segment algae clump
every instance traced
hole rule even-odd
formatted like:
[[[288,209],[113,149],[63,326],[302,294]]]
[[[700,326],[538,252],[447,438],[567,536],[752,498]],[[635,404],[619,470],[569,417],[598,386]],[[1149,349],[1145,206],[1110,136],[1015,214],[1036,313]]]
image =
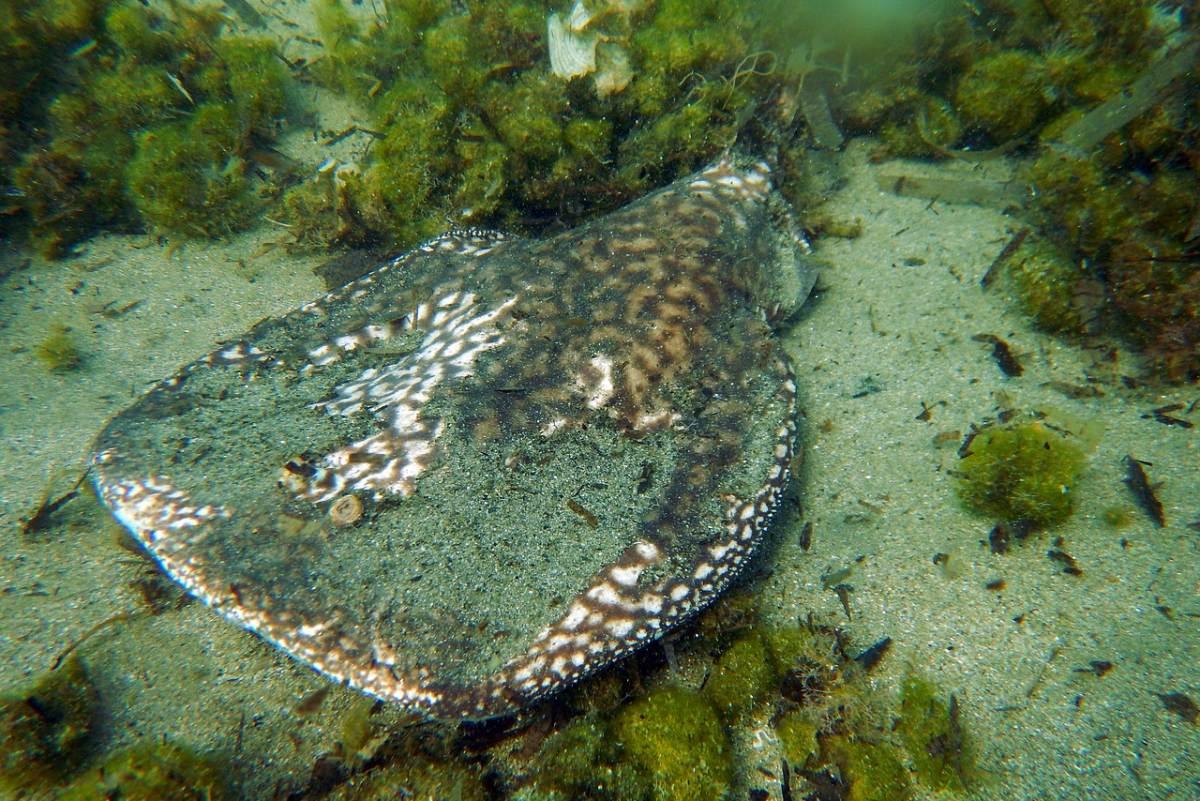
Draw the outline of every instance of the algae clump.
[[[619,51],[624,75],[568,80],[546,68],[546,7],[527,2],[457,6],[437,1],[404,3],[373,24],[356,20],[338,0],[323,0],[316,6],[318,27],[328,52],[308,73],[325,87],[348,95],[368,108],[376,141],[358,176],[347,179],[336,204],[326,203],[325,216],[337,215],[339,221],[317,222],[298,216],[318,205],[292,196],[312,190],[298,187],[287,194],[288,220],[310,240],[329,235],[353,241],[371,238],[401,249],[443,231],[449,223],[517,228],[548,219],[568,221],[611,208],[693,169],[731,144],[754,100],[753,89],[766,75],[738,67],[751,51],[752,18],[745,0],[668,0],[654,4],[616,4],[596,15],[589,29],[602,39],[601,54]]]
[[[230,798],[226,790],[221,766],[182,747],[171,743],[139,745],[113,754],[102,764],[77,779],[58,797],[58,801],[97,801],[101,799],[120,799],[124,801],[225,801]]]
[[[615,801],[637,801],[651,797],[651,788],[646,774],[624,757],[623,751],[603,719],[594,714],[579,718],[549,737],[540,749],[532,771],[533,785],[539,797],[553,801],[573,801],[585,799],[611,799]]]
[[[776,734],[779,739],[784,756],[790,766],[797,768],[803,768],[819,756],[820,748],[818,741],[818,726],[811,720],[811,716],[801,709],[793,709],[782,716],[774,725]]]
[[[663,801],[705,801],[722,798],[729,789],[733,769],[730,745],[718,714],[703,694],[681,687],[663,687],[628,705],[615,717],[613,730],[626,755],[650,775],[654,786],[654,798]]]
[[[473,767],[461,761],[434,760],[418,755],[411,758],[400,758],[393,763],[356,776],[325,797],[330,801],[395,801],[399,799],[426,799],[433,801],[444,799],[456,799],[460,801],[484,801],[489,797],[477,772]]]
[[[997,141],[1003,142],[1031,131],[1047,104],[1043,94],[1044,66],[1037,56],[1027,51],[1011,50],[983,58],[973,64],[961,78],[955,96],[959,111],[967,122],[984,130]]]
[[[961,725],[957,698],[952,694],[948,700],[943,700],[935,684],[914,673],[910,673],[903,682],[900,697],[900,716],[895,728],[902,738],[911,758],[915,775],[924,784],[936,790],[964,791],[977,774],[975,747]]]
[[[76,656],[57,669],[42,675],[27,689],[0,694],[0,792],[19,796],[26,792],[60,783],[81,766],[88,753],[97,693],[83,664]]]
[[[908,770],[902,762],[898,750],[884,742],[873,742],[844,735],[822,738],[822,752],[828,760],[837,765],[842,779],[849,787],[842,797],[846,801],[905,801],[913,796]]]
[[[258,199],[252,190],[273,180],[264,170],[253,170],[249,155],[274,137],[276,122],[286,114],[288,75],[269,40],[221,35],[225,19],[216,8],[170,4],[161,11],[126,2],[92,2],[87,36],[74,57],[55,59],[55,70],[19,99],[27,133],[11,137],[0,125],[0,169],[18,192],[13,224],[23,225],[32,244],[48,258],[66,257],[74,245],[106,227],[129,231],[148,225],[173,234],[212,237],[247,227],[255,221]],[[18,44],[6,40],[0,24],[0,57]]]
[[[192,236],[217,237],[245,227],[255,208],[255,200],[244,163],[236,154],[238,131],[234,109],[225,104],[212,103],[201,106],[190,120],[156,127],[138,137],[137,155],[129,166],[129,185],[136,204],[145,219],[160,229]]]
[[[1044,528],[1062,523],[1072,514],[1075,504],[1075,484],[1087,462],[1087,455],[1081,441],[1086,443],[1087,438],[1064,434],[1040,420],[1004,427],[992,427],[980,431],[971,442],[969,452],[959,463],[958,493],[963,503],[973,511],[1004,521],[1022,521],[1034,528]]]
[[[748,713],[777,689],[777,679],[766,643],[762,635],[756,630],[751,630],[737,639],[717,660],[702,691],[726,720],[734,721]]]
[[[1022,308],[1041,328],[1053,332],[1068,334],[1082,334],[1085,328],[1084,307],[1079,299],[1090,287],[1088,273],[1064,252],[1046,240],[1038,238],[1022,247],[1010,262],[1007,272],[1011,286]]]
[[[50,371],[60,373],[72,371],[81,367],[83,362],[83,355],[74,338],[69,327],[60,324],[53,327],[46,337],[34,348],[34,356]]]

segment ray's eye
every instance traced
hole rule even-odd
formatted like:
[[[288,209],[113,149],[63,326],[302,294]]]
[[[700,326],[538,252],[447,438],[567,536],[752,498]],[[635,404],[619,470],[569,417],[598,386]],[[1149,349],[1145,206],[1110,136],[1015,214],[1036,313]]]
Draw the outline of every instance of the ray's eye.
[[[309,462],[301,462],[294,460],[290,460],[284,465],[284,469],[289,473],[293,475],[305,478],[311,478],[316,474],[316,470]]]

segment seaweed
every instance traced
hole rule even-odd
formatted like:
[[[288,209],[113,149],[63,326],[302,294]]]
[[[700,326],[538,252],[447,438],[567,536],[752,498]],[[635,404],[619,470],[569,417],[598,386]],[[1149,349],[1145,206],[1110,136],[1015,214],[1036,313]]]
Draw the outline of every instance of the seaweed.
[[[1087,455],[1095,435],[1084,428],[1081,436],[1039,420],[1007,426],[993,426],[980,430],[972,440],[958,467],[958,491],[960,499],[969,509],[1002,522],[1017,522],[1034,530],[1061,524],[1072,514],[1076,501],[1075,484],[1087,461]]]
[[[751,630],[734,641],[716,661],[703,691],[724,719],[734,721],[745,716],[774,692],[778,681],[768,650],[766,641],[758,630]]]
[[[226,789],[223,766],[215,760],[199,756],[189,749],[173,743],[143,743],[111,755],[101,764],[78,778],[58,796],[59,801],[88,801],[101,798],[128,801],[224,801],[231,798]]]
[[[702,694],[680,687],[668,686],[653,691],[623,708],[613,721],[613,733],[621,741],[625,755],[649,775],[653,786],[653,798],[677,801],[699,801],[722,797],[731,784],[733,776],[732,752],[726,732],[716,711]]]
[[[27,688],[7,692],[0,696],[0,791],[18,796],[62,783],[81,767],[91,752],[93,724],[98,695],[85,666],[78,658],[72,657],[56,670],[41,675]]]
[[[368,157],[347,177],[337,202],[313,203],[292,195],[313,196],[312,186],[296,187],[285,195],[289,223],[306,226],[306,235],[330,232],[343,241],[377,240],[399,249],[443,231],[448,223],[527,229],[546,219],[570,220],[612,208],[651,188],[692,170],[732,143],[754,89],[768,79],[767,70],[743,65],[752,52],[753,21],[744,0],[670,1],[648,6],[615,7],[593,17],[584,5],[568,19],[523,2],[470,6],[466,13],[442,3],[413,4],[370,26],[358,22],[335,0],[324,0],[318,7],[318,23],[327,54],[308,69],[312,78],[369,106],[377,139]],[[546,59],[546,36],[557,18],[561,36],[596,37],[595,70],[558,76]],[[317,224],[303,215],[316,208],[337,219]]]
[[[46,337],[34,348],[34,356],[51,372],[62,373],[78,370],[83,364],[84,358],[70,327],[60,324],[53,327]]]
[[[130,230],[149,225],[174,235],[216,237],[252,224],[256,206],[248,156],[259,142],[273,137],[275,121],[286,113],[286,73],[267,40],[220,35],[224,18],[212,8],[171,7],[170,16],[130,2],[95,3],[88,69],[60,69],[52,86],[29,100],[38,106],[30,115],[44,120],[37,133],[6,153],[32,244],[48,257],[67,257],[73,246],[103,228]]]
[[[1172,84],[1195,66],[1200,57],[1200,41],[1190,41],[1155,62],[1127,86],[1068,126],[1057,138],[1057,145],[1080,152],[1090,151],[1110,135],[1124,127],[1161,102],[1163,94]]]
[[[896,729],[902,738],[913,765],[915,774],[920,782],[936,790],[964,791],[977,779],[976,752],[973,740],[964,729],[958,699],[953,693],[946,700],[935,684],[915,673],[910,673],[903,682],[900,697],[900,712]]]
[[[995,141],[1002,143],[1030,133],[1048,106],[1042,88],[1045,83],[1044,64],[1037,54],[1023,50],[1009,50],[986,56],[975,62],[966,70],[959,80],[955,95],[957,110],[967,124],[982,130]]]
[[[587,801],[591,799],[611,799],[615,801],[637,801],[650,798],[653,792],[649,776],[639,765],[625,758],[622,743],[614,737],[606,719],[594,714],[579,717],[548,737],[542,745],[534,762],[531,785],[542,797],[556,801]]]

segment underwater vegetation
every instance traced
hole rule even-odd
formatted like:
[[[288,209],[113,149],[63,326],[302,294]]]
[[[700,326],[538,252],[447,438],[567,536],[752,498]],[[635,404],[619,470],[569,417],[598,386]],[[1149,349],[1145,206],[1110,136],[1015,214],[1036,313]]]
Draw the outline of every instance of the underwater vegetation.
[[[227,236],[269,217],[287,228],[291,246],[374,245],[402,249],[459,224],[532,232],[610,210],[705,163],[738,139],[781,147],[782,189],[793,200],[803,199],[812,150],[839,148],[846,134],[878,136],[880,157],[1019,158],[1020,181],[1030,189],[1022,213],[1038,231],[1006,262],[1016,300],[1042,328],[1086,342],[1115,331],[1141,355],[1146,376],[1171,382],[1200,378],[1200,280],[1196,265],[1200,226],[1200,99],[1183,76],[1200,63],[1195,11],[1147,0],[996,0],[975,11],[959,3],[754,3],[749,0],[499,0],[392,0],[369,13],[344,0],[315,0],[315,56],[287,61],[270,40],[232,34],[221,6],[143,5],[133,0],[4,0],[0,24],[0,167],[6,206],[0,227],[25,234],[43,254],[59,258],[96,231],[149,229],[177,239]],[[285,120],[304,120],[323,90],[355,106],[366,123],[329,137],[360,136],[355,158],[304,168],[269,150]]]
[[[101,764],[91,769],[75,780],[56,798],[60,801],[88,801],[119,798],[123,801],[227,801],[232,798],[226,791],[222,765],[199,756],[184,747],[169,743],[146,743],[114,753]]]
[[[53,326],[45,338],[34,347],[34,355],[45,368],[53,372],[62,373],[73,371],[81,367],[84,359],[75,337],[68,326],[60,324]]]
[[[974,746],[964,730],[960,717],[957,697],[952,694],[945,699],[939,688],[928,679],[916,673],[910,673],[905,677],[900,694],[900,711],[895,728],[903,740],[916,772],[929,787],[938,790],[964,791],[977,777]]]
[[[1072,516],[1077,500],[1076,483],[1087,463],[1089,454],[1099,440],[1094,426],[1074,424],[1075,431],[1052,415],[1045,418],[1009,424],[990,425],[975,432],[957,466],[959,497],[965,506],[998,522],[1019,524],[1028,530],[1039,530],[1060,524]]]
[[[225,768],[217,761],[200,757],[181,745],[148,741],[105,755],[95,753],[103,702],[84,663],[74,654],[57,667],[35,678],[29,686],[0,695],[0,793],[6,798],[52,798],[68,801],[121,798],[125,801],[224,801],[232,797],[226,794]]]
[[[216,9],[170,4],[168,14],[129,0],[45,0],[32,4],[5,3],[0,26],[0,53],[7,67],[0,81],[0,106],[5,122],[0,132],[0,167],[14,203],[2,224],[23,229],[35,247],[50,258],[68,255],[72,246],[102,228],[131,229],[146,227],[175,236],[215,237],[250,226],[262,201],[263,169],[251,170],[255,149],[273,139],[276,123],[285,114],[287,74],[270,41],[221,35],[225,19]]]
[[[89,755],[97,697],[97,692],[82,661],[73,656],[56,670],[41,675],[28,687],[0,695],[0,792],[7,796],[17,796],[60,783],[81,767]]]
[[[396,798],[535,801],[705,801],[752,796],[766,778],[746,767],[736,743],[749,727],[779,746],[794,798],[818,797],[832,801],[898,801],[924,792],[974,788],[979,778],[974,737],[963,723],[959,701],[928,678],[909,670],[894,697],[873,688],[870,673],[888,651],[889,640],[861,651],[842,629],[809,620],[793,624],[766,623],[759,618],[753,597],[744,591],[704,615],[695,633],[674,645],[679,666],[652,653],[601,675],[518,717],[457,725],[414,722],[388,714],[385,707],[369,698],[351,697],[330,730],[333,740],[317,757],[311,773],[287,789],[287,798],[338,801],[392,801]],[[238,798],[235,774],[224,754],[199,754],[180,742],[142,741],[104,754],[87,747],[97,737],[90,720],[103,717],[103,703],[75,659],[38,679],[30,689],[4,695],[0,739],[7,751],[24,759],[5,762],[0,790],[22,788],[70,801],[93,799],[216,801]],[[325,687],[300,702],[294,713],[309,715],[331,692]],[[752,697],[729,708],[728,701],[741,689]]]
[[[886,650],[886,643],[853,656],[846,652],[851,646],[845,631],[808,620],[794,625],[765,624],[751,609],[749,618],[737,610],[746,597],[734,598],[727,609],[710,611],[699,627],[728,624],[731,613],[743,621],[715,636],[723,646],[704,673],[709,677],[697,690],[668,675],[658,677],[651,687],[613,705],[610,699],[589,708],[589,690],[581,689],[573,698],[585,707],[581,714],[544,740],[530,761],[512,760],[500,772],[509,774],[516,799],[716,799],[747,791],[735,778],[740,762],[730,736],[735,728],[749,726],[771,731],[790,771],[793,797],[884,801],[911,798],[919,784],[935,790],[973,787],[978,776],[974,744],[959,718],[958,702],[920,674],[909,673],[895,701],[871,689],[868,672]]]
[[[733,142],[742,114],[752,106],[754,73],[731,80],[751,48],[750,4],[742,0],[599,3],[572,22],[601,65],[596,73],[556,74],[547,55],[547,20],[558,4],[531,2],[453,4],[436,0],[408,0],[389,4],[388,16],[364,25],[338,0],[319,0],[316,14],[325,56],[310,63],[303,77],[360,102],[370,110],[374,141],[364,162],[345,166],[332,180],[308,182],[291,190],[284,202],[302,240],[378,241],[402,248],[445,229],[447,221],[522,229],[549,219],[566,222],[617,206],[702,164]]]
[[[571,21],[596,50],[600,71],[571,77],[555,73],[547,56],[547,20],[558,4],[538,1],[451,3],[447,0],[395,0],[373,18],[353,13],[339,0],[313,3],[321,56],[287,64],[270,41],[225,33],[227,18],[220,7],[167,3],[163,12],[130,0],[44,0],[9,14],[0,30],[0,55],[22,66],[5,76],[0,98],[5,120],[0,159],[10,196],[5,225],[23,229],[42,253],[57,258],[98,230],[148,228],[181,238],[223,236],[254,224],[269,207],[294,227],[295,241],[307,245],[382,243],[400,249],[444,230],[449,222],[525,228],[614,208],[701,165],[729,146],[751,111],[768,70],[749,60],[755,21],[749,0],[722,0],[603,3]],[[289,164],[271,175],[260,156],[301,96],[288,90],[291,76],[320,86],[360,106],[370,119],[371,148],[358,163],[324,165],[315,179],[296,184]]]
[[[624,707],[613,720],[612,733],[622,745],[625,756],[648,775],[652,790],[651,797],[657,800],[678,799],[682,801],[725,796],[732,778],[733,766],[728,738],[714,707],[701,693],[682,687],[669,685],[654,690]]]
[[[791,624],[761,621],[752,595],[744,590],[702,615],[693,636],[678,640],[673,651],[684,671],[662,656],[663,645],[519,717],[453,726],[444,724],[400,725],[370,698],[353,698],[331,730],[331,748],[319,756],[307,783],[293,787],[288,798],[339,801],[392,801],[396,798],[537,801],[700,801],[737,797],[765,779],[744,766],[735,741],[749,728],[778,743],[795,798],[814,797],[836,801],[893,801],[915,797],[919,789],[960,791],[975,786],[979,776],[973,736],[963,723],[959,701],[925,676],[908,670],[895,698],[875,690],[869,674],[888,652],[890,640],[857,649],[844,630],[812,619]],[[22,688],[0,695],[0,794],[80,801],[87,799],[222,801],[239,797],[226,754],[198,754],[182,742],[143,740],[110,752],[100,752],[104,701],[77,655]],[[324,687],[296,706],[301,716],[319,705],[330,691]]]
[[[1026,2],[999,0],[978,15],[944,8],[938,24],[915,28],[891,45],[890,70],[859,54],[857,68],[828,95],[834,114],[848,132],[880,136],[879,156],[982,159],[1012,157],[1019,160],[1018,178],[1030,193],[1019,212],[1036,230],[1006,263],[1016,301],[1043,329],[1088,343],[1097,335],[1115,333],[1141,355],[1145,376],[1171,382],[1200,379],[1200,280],[1196,268],[1200,235],[1200,97],[1188,75],[1200,62],[1196,14],[1178,5],[1135,0]]]

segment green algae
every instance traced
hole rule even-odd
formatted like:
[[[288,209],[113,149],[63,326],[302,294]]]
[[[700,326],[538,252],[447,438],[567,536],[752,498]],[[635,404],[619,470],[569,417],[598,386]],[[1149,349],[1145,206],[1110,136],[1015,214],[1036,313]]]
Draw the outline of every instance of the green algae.
[[[1139,52],[1148,42],[1151,4],[1141,0],[1045,0],[1043,6],[1074,46],[1108,58],[1127,56]]]
[[[1113,529],[1120,530],[1126,529],[1132,526],[1136,520],[1136,515],[1133,509],[1126,506],[1113,506],[1106,508],[1103,512],[1103,519],[1106,525]]]
[[[858,48],[856,69],[830,96],[839,123],[852,132],[878,136],[883,145],[874,156],[996,158],[990,147],[1025,157],[1018,179],[1029,188],[1031,218],[1042,238],[1051,242],[1063,258],[1044,253],[1036,259],[1053,266],[1045,279],[1026,271],[1022,306],[1045,329],[1075,337],[1083,326],[1114,335],[1144,357],[1146,378],[1174,382],[1200,379],[1200,283],[1189,266],[1196,227],[1195,207],[1180,203],[1200,191],[1191,151],[1198,129],[1194,98],[1183,75],[1194,69],[1197,47],[1194,35],[1172,9],[1137,0],[1053,0],[1044,4],[1000,3],[977,15],[946,10],[942,19],[865,55]],[[1070,292],[1072,284],[1084,285],[1084,292]]]
[[[97,692],[82,661],[72,655],[60,668],[41,675],[29,687],[0,695],[0,792],[16,796],[62,783],[80,768],[89,754],[97,699]]]
[[[1172,36],[1171,16],[1139,0],[998,4],[979,16],[941,6],[899,31],[880,32],[867,20],[835,26],[815,4],[757,6],[745,0],[632,4],[600,15],[587,28],[602,38],[600,61],[617,51],[628,64],[625,78],[603,89],[596,74],[564,81],[546,64],[546,17],[562,4],[524,0],[453,5],[446,0],[399,1],[373,22],[361,21],[338,0],[314,4],[323,55],[294,69],[364,108],[378,142],[339,179],[298,182],[255,169],[254,152],[287,113],[286,70],[269,44],[220,32],[224,20],[211,9],[151,11],[130,0],[41,0],[0,23],[0,52],[13,67],[0,77],[0,110],[29,124],[0,128],[0,168],[15,191],[0,225],[23,228],[40,252],[59,257],[97,230],[153,228],[178,237],[221,236],[253,224],[267,209],[290,225],[299,246],[383,244],[400,249],[457,224],[528,230],[551,218],[570,223],[615,207],[712,159],[806,80],[821,84],[840,126],[879,137],[888,155],[945,157],[959,147],[1037,141],[1039,149],[1023,171],[1039,226],[1063,257],[1044,279],[1028,269],[1021,304],[1045,329],[1075,335],[1084,319],[1098,330],[1115,330],[1144,357],[1149,376],[1177,382],[1200,378],[1200,285],[1187,259],[1200,180],[1189,165],[1197,118],[1186,93],[1157,95],[1145,111],[1085,153],[1062,147],[1059,137],[1098,103],[1120,96],[1154,65]],[[175,148],[188,118],[210,103],[232,105],[238,118],[236,141]],[[800,135],[784,148],[783,191],[798,201],[808,155]],[[1072,270],[1100,291],[1068,296]]]
[[[1069,232],[1077,250],[1095,255],[1111,243],[1136,238],[1137,231],[1149,221],[1150,208],[1137,208],[1131,202],[1137,193],[1131,182],[1131,177],[1116,177],[1100,163],[1088,157],[1048,150],[1027,168],[1026,175],[1038,191],[1037,206],[1052,220]]]
[[[100,799],[121,799],[125,801],[224,801],[231,798],[225,786],[224,767],[217,761],[199,756],[188,749],[172,743],[147,743],[111,754],[104,762],[81,776],[58,796],[58,801],[94,801]]]
[[[106,226],[124,230],[148,226],[176,235],[212,237],[253,224],[255,206],[246,156],[259,140],[270,140],[276,120],[286,113],[288,76],[267,40],[222,36],[223,17],[213,9],[172,6],[169,15],[127,2],[94,3],[88,56],[73,66],[60,68],[39,94],[26,93],[24,113],[45,124],[29,129],[38,132],[2,152],[13,185],[21,192],[20,206],[31,243],[47,257],[68,256],[73,245]],[[220,128],[212,124],[215,108],[223,109]],[[16,46],[0,39],[0,52]]]
[[[877,742],[840,735],[834,735],[822,739],[821,745],[823,757],[837,766],[842,780],[847,786],[844,801],[905,801],[913,796],[908,769],[902,761],[900,751],[886,742]]]
[[[959,716],[957,698],[952,695],[947,699],[934,683],[915,673],[911,673],[905,677],[901,688],[899,718],[895,727],[907,750],[917,779],[927,786],[937,790],[964,791],[972,784],[978,773],[974,742],[964,729]]]
[[[1030,132],[1046,107],[1046,99],[1042,89],[1045,84],[1044,65],[1036,54],[1022,50],[1011,50],[984,57],[970,66],[960,78],[955,95],[958,111],[966,122],[985,131],[997,142],[1004,142]]]
[[[60,324],[52,327],[46,337],[34,347],[34,355],[45,368],[53,372],[62,373],[79,369],[83,363],[83,354],[70,327]]]
[[[489,796],[478,774],[470,765],[418,757],[396,760],[388,765],[355,775],[326,797],[331,801],[392,801],[405,798],[430,799],[456,799],[460,801],[485,801]]]
[[[820,756],[820,746],[818,740],[818,727],[804,711],[799,709],[792,709],[780,717],[774,724],[775,733],[779,739],[784,757],[790,766],[803,769],[807,766],[815,766],[814,761]]]
[[[471,5],[466,13],[442,3],[404,4],[372,27],[356,22],[336,0],[324,0],[318,8],[318,24],[328,52],[309,72],[321,84],[347,93],[369,108],[379,138],[356,178],[349,179],[338,204],[326,204],[350,225],[308,223],[305,233],[334,231],[351,240],[377,239],[395,247],[410,245],[444,229],[447,221],[517,227],[524,220],[550,216],[574,218],[611,208],[695,168],[732,143],[758,73],[732,83],[725,79],[751,50],[752,19],[744,0],[673,1],[603,15],[605,47],[618,48],[630,65],[631,80],[619,89],[593,87],[587,80],[568,81],[549,72],[545,54],[546,5],[526,2]],[[312,202],[291,201],[293,209],[313,209]],[[289,223],[305,225],[303,218],[288,216]],[[297,187],[290,192],[313,194],[310,188]]]
[[[962,137],[963,125],[957,110],[945,99],[935,96],[925,96],[912,103],[912,111],[897,119],[890,119],[883,123],[879,130],[880,137],[890,153],[897,156],[910,157],[939,155],[954,145]]]
[[[1060,524],[1070,517],[1076,505],[1075,485],[1087,462],[1087,453],[1081,439],[1061,433],[1040,420],[1003,427],[991,427],[979,432],[971,442],[968,454],[959,462],[958,494],[964,505],[973,511],[1003,521],[1022,521],[1038,529]]]
[[[608,722],[601,716],[588,715],[576,719],[546,740],[539,752],[534,764],[531,786],[537,797],[555,801],[593,800],[636,801],[653,797],[648,774],[624,757],[624,750],[613,736]]]
[[[716,711],[703,694],[682,687],[666,686],[653,691],[622,709],[613,720],[613,732],[629,758],[650,776],[653,784],[653,798],[662,801],[698,801],[723,798],[732,782],[733,764],[727,734]]]
[[[726,643],[715,658],[699,638],[677,655],[681,660],[702,659],[709,675],[700,691],[661,682],[632,668],[612,670],[567,694],[555,710],[572,716],[567,723],[541,722],[488,749],[491,785],[517,801],[640,801],[652,799],[721,799],[740,787],[738,757],[729,737],[750,718],[769,721],[792,773],[795,798],[820,790],[823,778],[834,772],[847,799],[875,801],[912,798],[917,781],[933,789],[953,787],[940,772],[923,765],[905,749],[919,747],[960,771],[967,787],[975,775],[973,756],[954,703],[944,700],[932,685],[906,689],[898,701],[873,693],[864,666],[845,652],[851,646],[844,631],[810,621],[797,625],[763,623],[759,618],[751,592],[734,593],[728,610],[723,601],[700,617],[707,639]],[[371,777],[402,776],[401,764],[426,764],[403,785],[416,797],[439,797],[428,788],[446,788],[446,777],[478,761],[455,757],[456,749],[419,747],[415,744],[430,739],[413,733],[391,743],[385,764],[376,759],[365,775],[354,777],[330,798],[348,801],[361,797],[348,787],[398,787]],[[734,698],[723,713],[715,703],[738,685],[760,695],[751,705]],[[630,698],[631,688],[648,679],[657,685]],[[475,797],[470,778],[463,781],[463,797]],[[726,683],[724,690],[710,691],[713,680]],[[930,710],[935,723],[927,723],[919,713]]]
[[[137,152],[128,169],[129,186],[135,205],[145,220],[160,230],[197,237],[219,237],[244,227],[256,206],[252,186],[247,176],[245,163],[235,156],[236,118],[234,109],[225,104],[212,103],[200,106],[189,120],[157,127],[140,135],[137,140]]]
[[[704,693],[725,720],[734,721],[745,716],[777,691],[778,680],[764,637],[757,631],[751,630],[734,641],[716,661],[703,689]]]
[[[830,665],[835,659],[835,644],[834,630],[810,622],[794,625],[762,625],[761,632],[776,671],[781,675],[799,666],[818,664]]]
[[[1008,263],[1006,272],[1017,300],[1024,312],[1042,328],[1052,332],[1067,334],[1083,334],[1087,328],[1086,309],[1078,299],[1087,291],[1090,283],[1088,272],[1083,265],[1071,259],[1067,253],[1057,246],[1041,238],[1035,238],[1032,242],[1027,240]]]

